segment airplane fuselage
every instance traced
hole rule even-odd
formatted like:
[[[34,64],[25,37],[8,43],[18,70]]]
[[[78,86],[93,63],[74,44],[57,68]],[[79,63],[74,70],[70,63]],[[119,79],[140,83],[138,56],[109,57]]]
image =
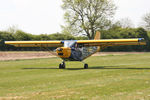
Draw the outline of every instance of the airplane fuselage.
[[[82,61],[83,60],[82,57],[82,51],[78,49],[67,47],[61,47],[56,49],[57,55],[65,61]]]
[[[98,48],[94,46],[92,47],[86,47],[79,45],[76,44],[76,41],[70,41],[72,42],[68,41],[64,41],[64,47],[60,47],[56,49],[57,55],[57,56],[61,58],[65,61],[81,61],[85,59],[91,55],[97,52]]]

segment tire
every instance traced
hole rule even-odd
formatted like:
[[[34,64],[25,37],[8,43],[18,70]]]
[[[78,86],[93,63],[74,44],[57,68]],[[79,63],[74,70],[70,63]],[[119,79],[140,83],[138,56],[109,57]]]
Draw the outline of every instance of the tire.
[[[62,69],[66,69],[64,68],[66,67],[64,61],[62,64]]]
[[[62,64],[59,64],[59,69],[62,69]]]
[[[59,69],[65,69],[65,63],[61,63],[60,65],[59,63]]]
[[[88,64],[84,64],[84,69],[88,69]]]

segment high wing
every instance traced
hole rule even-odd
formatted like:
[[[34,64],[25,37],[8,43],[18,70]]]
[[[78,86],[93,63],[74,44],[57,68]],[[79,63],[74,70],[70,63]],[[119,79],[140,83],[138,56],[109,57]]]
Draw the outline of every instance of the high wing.
[[[146,45],[146,44],[143,38],[139,38],[135,39],[109,39],[93,40],[70,40],[76,42],[79,46],[84,47],[95,46],[99,46],[103,47],[112,46],[129,45]],[[64,42],[65,40],[61,41],[5,41],[5,44],[10,45],[12,45],[16,47],[62,47],[64,46]]]
[[[63,45],[62,41],[5,41],[5,44],[10,45],[12,45],[16,47],[59,47],[63,46]]]
[[[99,46],[103,47],[114,46],[129,45],[146,45],[146,43],[143,38],[137,38],[135,39],[108,39],[94,40],[81,40],[77,41],[78,46],[79,45],[86,46],[88,47],[89,46]]]

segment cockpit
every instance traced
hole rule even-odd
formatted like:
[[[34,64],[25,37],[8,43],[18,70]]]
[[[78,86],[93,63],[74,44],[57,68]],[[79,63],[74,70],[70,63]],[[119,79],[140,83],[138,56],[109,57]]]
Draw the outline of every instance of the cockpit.
[[[69,41],[64,41],[64,47],[75,48],[76,44],[76,41],[71,40]]]

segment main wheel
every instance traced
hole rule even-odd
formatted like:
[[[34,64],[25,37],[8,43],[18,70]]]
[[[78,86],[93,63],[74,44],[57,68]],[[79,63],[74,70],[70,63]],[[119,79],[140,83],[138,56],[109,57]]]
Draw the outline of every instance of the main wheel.
[[[66,69],[64,68],[66,67],[64,61],[62,64],[62,69]]]
[[[84,69],[88,69],[88,64],[84,64]]]
[[[62,69],[62,64],[59,64],[59,69]]]

